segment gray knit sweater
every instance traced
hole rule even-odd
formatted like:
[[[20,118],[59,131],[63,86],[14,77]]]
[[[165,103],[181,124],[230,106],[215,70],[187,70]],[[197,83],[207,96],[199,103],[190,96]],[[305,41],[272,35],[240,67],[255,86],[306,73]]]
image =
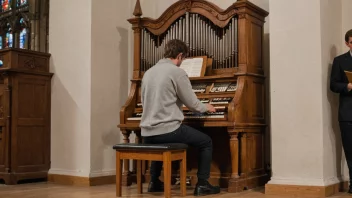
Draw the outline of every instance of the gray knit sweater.
[[[177,129],[181,124],[184,118],[182,107],[183,104],[188,107],[191,111],[203,113],[207,111],[207,109],[205,105],[199,101],[192,89],[191,84],[186,72],[182,69],[178,67],[169,59],[161,59],[157,64],[148,70],[144,75],[142,80],[141,101],[142,99],[143,111],[140,124],[142,136],[150,136],[159,135],[171,132]]]

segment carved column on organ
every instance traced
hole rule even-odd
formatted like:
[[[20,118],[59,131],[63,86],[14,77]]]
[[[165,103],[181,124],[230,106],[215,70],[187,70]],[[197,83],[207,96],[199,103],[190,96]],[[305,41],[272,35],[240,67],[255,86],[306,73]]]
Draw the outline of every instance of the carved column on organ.
[[[247,152],[248,134],[246,133],[242,133],[240,140],[241,142],[241,156],[243,156],[243,158],[241,158],[241,171],[240,169],[241,175],[239,176],[247,176],[248,170],[248,164],[247,155],[246,155],[248,151]]]
[[[141,56],[141,30],[140,23],[141,19],[142,11],[139,0],[137,0],[133,14],[135,17],[136,18],[130,20],[138,22],[136,24],[135,22],[132,28],[134,32],[134,48],[135,52],[134,53],[134,59],[133,78],[138,78],[140,75]]]
[[[238,133],[231,133],[230,136],[230,144],[231,162],[231,169],[232,167],[231,179],[235,179],[239,178],[239,148]]]

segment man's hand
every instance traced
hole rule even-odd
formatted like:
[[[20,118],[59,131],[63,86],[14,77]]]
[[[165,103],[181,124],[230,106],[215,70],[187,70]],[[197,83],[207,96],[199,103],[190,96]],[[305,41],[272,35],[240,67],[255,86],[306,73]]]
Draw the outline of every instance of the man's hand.
[[[210,104],[206,104],[207,110],[209,112],[216,112],[216,109],[211,105]]]
[[[348,91],[351,91],[352,89],[352,83],[349,83],[347,86]]]

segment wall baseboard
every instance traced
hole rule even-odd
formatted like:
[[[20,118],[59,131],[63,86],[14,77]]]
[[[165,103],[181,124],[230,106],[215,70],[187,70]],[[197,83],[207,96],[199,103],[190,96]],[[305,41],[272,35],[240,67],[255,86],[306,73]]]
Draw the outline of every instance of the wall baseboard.
[[[101,185],[112,184],[116,183],[116,176],[114,175],[103,176],[93,177],[86,177],[76,176],[66,175],[52,174],[48,174],[48,181],[51,182],[59,184],[69,185],[78,186],[94,186]]]
[[[327,197],[335,194],[341,191],[344,191],[348,189],[349,182],[345,181],[346,182],[341,182],[326,186],[307,186],[293,185],[271,184],[266,184],[265,187],[265,194],[268,195],[276,195],[287,196],[316,198]]]

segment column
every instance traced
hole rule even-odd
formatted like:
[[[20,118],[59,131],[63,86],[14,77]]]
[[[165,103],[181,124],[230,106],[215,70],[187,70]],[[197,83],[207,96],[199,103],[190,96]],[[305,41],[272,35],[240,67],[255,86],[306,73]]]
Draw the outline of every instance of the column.
[[[295,1],[285,0],[272,0],[269,5],[270,9],[270,58],[271,124],[272,176],[266,187],[266,194],[306,196],[304,195],[327,196],[335,193],[340,183],[341,171],[341,143],[339,139],[339,127],[336,128],[337,120],[337,103],[336,96],[329,89],[329,78],[332,61],[334,57],[342,52],[341,21],[341,0],[332,2],[328,0]]]

